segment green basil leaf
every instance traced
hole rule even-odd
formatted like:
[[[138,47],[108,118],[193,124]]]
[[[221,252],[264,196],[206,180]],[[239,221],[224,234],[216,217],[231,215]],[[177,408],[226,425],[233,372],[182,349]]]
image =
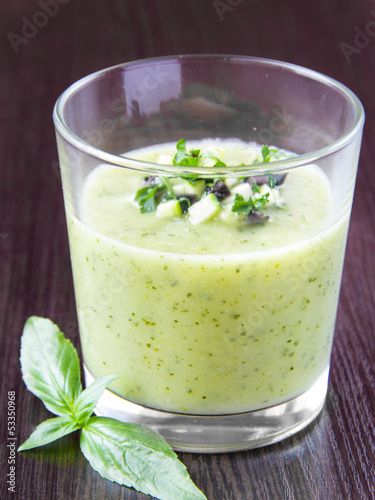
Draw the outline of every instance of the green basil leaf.
[[[95,380],[95,381],[80,394],[75,404],[74,408],[77,422],[79,423],[81,428],[91,416],[99,399],[103,393],[110,383],[119,376],[107,376]]]
[[[48,410],[59,416],[69,415],[74,419],[74,402],[82,391],[80,379],[80,366],[77,352],[72,344],[51,320],[34,316],[26,321],[21,340],[21,354],[20,359],[23,378],[28,389],[42,400]]]
[[[131,487],[146,494],[152,495],[161,500],[207,500],[205,496],[192,482],[184,465],[178,460],[177,456],[170,447],[159,434],[144,426],[137,424],[126,424],[110,418],[100,417],[92,417],[82,429],[81,436],[81,450],[92,466],[100,475],[114,482]]]
[[[22,451],[45,445],[58,439],[75,431],[81,427],[72,420],[70,416],[62,416],[60,417],[52,418],[45,421],[40,424],[31,435],[18,449],[18,451]]]

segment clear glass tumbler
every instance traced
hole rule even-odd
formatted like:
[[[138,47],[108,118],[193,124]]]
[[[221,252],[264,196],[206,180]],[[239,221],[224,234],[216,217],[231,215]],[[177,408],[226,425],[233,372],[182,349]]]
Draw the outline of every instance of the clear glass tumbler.
[[[187,55],[135,61],[100,71],[73,84],[58,98],[54,113],[86,383],[105,375],[119,375],[97,404],[96,413],[150,426],[161,433],[174,449],[195,452],[222,452],[253,448],[282,440],[308,425],[322,409],[326,394],[342,270],[364,120],[363,108],[357,97],[342,84],[316,72],[287,63],[241,56]],[[225,163],[216,160],[226,148],[239,155],[248,151],[242,161]],[[173,161],[177,142],[183,138],[187,143],[179,142],[180,156]]]

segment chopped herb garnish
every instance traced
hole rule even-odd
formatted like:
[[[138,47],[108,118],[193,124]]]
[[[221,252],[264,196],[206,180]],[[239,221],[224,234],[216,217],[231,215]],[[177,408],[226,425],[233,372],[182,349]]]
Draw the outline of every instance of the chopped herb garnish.
[[[284,152],[274,148],[270,149],[267,145],[263,145],[261,151],[262,157],[262,161],[258,160],[259,159],[254,160],[254,164],[268,163],[273,159],[277,160],[289,158],[292,156],[285,153]]]
[[[177,151],[173,160],[173,164],[175,165],[195,167],[198,166],[198,162],[199,158],[200,150],[193,150],[188,153],[186,151],[186,139],[182,139],[177,142],[176,147]]]
[[[223,177],[216,177],[218,178],[210,179],[206,179],[206,185],[207,187],[211,187],[215,186],[216,183],[220,181],[225,182],[225,178]]]
[[[257,158],[254,162],[254,164],[262,163],[266,163],[270,162],[271,158],[275,158],[275,154],[276,155],[279,153],[277,149],[270,149],[267,145],[263,145],[261,151],[262,157],[262,161],[259,161]]]
[[[253,183],[252,186],[252,191],[255,193],[259,193],[259,194],[261,193],[259,185],[255,183]]]
[[[205,165],[205,161],[206,157],[208,159],[214,160],[214,163],[210,164],[209,166],[213,168],[218,167],[227,167],[227,165],[218,158],[211,153],[209,152],[205,152],[198,158],[203,161],[202,162],[203,166]]]
[[[265,205],[268,201],[269,193],[266,194],[258,198],[254,198],[252,197],[247,201],[244,200],[243,196],[237,193],[235,197],[234,203],[232,207],[232,212],[242,213],[249,214],[253,210],[257,211]]]
[[[145,178],[145,185],[137,191],[134,199],[139,203],[141,214],[155,211],[158,217],[178,218],[188,216],[191,223],[196,224],[220,216],[225,207],[225,199],[229,198],[234,186],[238,187],[231,209],[232,212],[247,214],[246,224],[258,222],[264,222],[270,218],[258,211],[268,203],[276,206],[274,194],[269,192],[264,194],[263,185],[267,185],[271,190],[277,189],[284,181],[286,174],[268,174],[251,177],[240,178],[233,183],[233,179],[227,181],[225,177],[202,178],[198,174],[185,174],[174,177],[154,176]],[[185,167],[217,167],[228,168],[224,162],[215,156],[214,151],[207,150],[202,153],[200,149],[192,149],[187,152],[185,139],[180,139],[176,145],[176,151],[173,161],[173,165]],[[273,159],[289,157],[285,153],[264,144],[261,149],[261,160],[255,159],[254,164],[268,163]],[[252,196],[248,200],[249,194],[239,186],[244,181],[251,185]],[[205,198],[209,197],[209,203]]]
[[[211,160],[209,167],[228,167],[225,163],[215,156],[209,151],[207,151],[201,154],[199,149],[191,150],[188,153],[186,150],[186,140],[181,138],[176,145],[177,151],[174,157],[173,162],[174,165],[194,167],[201,165],[203,166],[207,166],[207,160]]]
[[[156,183],[153,185],[147,185],[143,187],[138,190],[134,199],[138,202],[141,208],[141,213],[146,213],[151,212],[155,210],[159,201],[165,201],[177,198],[169,179],[165,177],[160,177],[161,184]]]
[[[200,179],[198,175],[190,174],[188,174],[180,177],[183,180],[187,181],[190,185],[195,186],[196,184],[196,180]]]
[[[268,181],[267,183],[270,188],[273,189],[276,187],[276,183],[277,181],[275,175],[271,173],[271,174],[268,175]]]
[[[138,202],[141,208],[141,213],[146,213],[154,211],[156,207],[155,196],[158,191],[160,191],[160,187],[157,185],[152,186],[146,186],[138,190],[134,199]]]
[[[162,182],[163,180],[164,185],[166,188],[168,192],[168,198],[175,199],[176,199],[176,196],[174,192],[171,184],[169,179],[165,177],[161,177]]]

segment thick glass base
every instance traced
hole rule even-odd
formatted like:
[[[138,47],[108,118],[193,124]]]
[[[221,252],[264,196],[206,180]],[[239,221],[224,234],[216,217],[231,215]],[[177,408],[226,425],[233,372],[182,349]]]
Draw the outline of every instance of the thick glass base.
[[[308,425],[320,412],[324,404],[327,391],[328,375],[328,368],[307,392],[289,401],[269,408],[239,414],[206,416],[172,413],[151,409],[128,401],[107,390],[103,394],[98,403],[95,410],[96,415],[110,417],[127,422],[143,424],[159,432],[172,447],[176,451],[207,453],[220,453],[250,449],[265,446],[282,440],[296,433]],[[86,386],[90,385],[95,379],[84,365]]]

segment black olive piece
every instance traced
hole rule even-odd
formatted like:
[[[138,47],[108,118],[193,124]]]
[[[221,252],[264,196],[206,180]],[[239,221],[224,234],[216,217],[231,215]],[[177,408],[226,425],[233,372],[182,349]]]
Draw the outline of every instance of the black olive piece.
[[[248,182],[251,186],[255,183],[259,186],[269,183],[268,182],[269,175],[260,175],[258,176],[254,176],[245,178],[243,182]],[[274,174],[273,177],[275,181],[275,186],[279,186],[283,184],[287,175],[286,173],[284,174]]]
[[[208,193],[213,193],[218,200],[220,201],[230,196],[230,191],[226,184],[222,181],[217,181],[215,185],[213,186],[206,186],[205,191]]]
[[[181,213],[183,214],[187,213],[190,205],[191,205],[190,200],[186,197],[184,197],[179,200],[179,204],[181,209]]]
[[[262,213],[256,210],[251,210],[245,220],[246,225],[247,224],[256,224],[263,223],[269,220],[269,216]]]
[[[181,200],[186,199],[189,201],[190,205],[194,204],[197,201],[198,197],[197,195],[193,194],[177,194],[176,196],[178,200]]]
[[[144,179],[144,186],[147,187],[151,187],[156,185],[156,182],[157,176],[149,176]]]
[[[254,183],[260,186],[268,183],[268,175],[260,175],[258,176],[254,176],[245,178],[244,181],[245,182],[249,183],[251,187]]]
[[[287,173],[283,174],[276,174],[274,175],[275,181],[275,185],[278,186],[282,185],[284,182],[287,175]]]

